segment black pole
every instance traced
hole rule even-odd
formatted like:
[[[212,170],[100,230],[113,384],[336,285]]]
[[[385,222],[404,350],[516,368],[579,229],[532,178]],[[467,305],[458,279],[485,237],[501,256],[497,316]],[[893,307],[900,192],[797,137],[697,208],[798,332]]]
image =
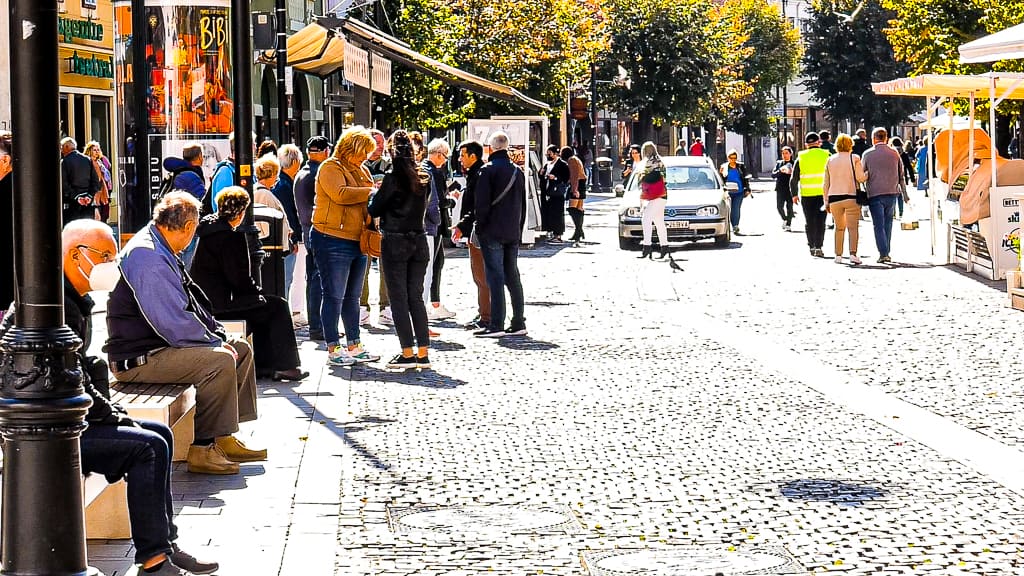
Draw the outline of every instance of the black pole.
[[[82,369],[74,352],[83,344],[64,323],[59,154],[56,149],[59,132],[58,25],[57,0],[10,0],[10,33],[11,77],[23,80],[11,84],[12,124],[16,144],[13,154],[15,264],[16,274],[16,325],[0,340],[3,362],[0,371],[0,428],[3,438],[4,463],[2,493],[1,574],[22,576],[47,575],[61,576],[84,575],[87,570],[79,441],[90,400],[82,391]]]
[[[252,101],[252,59],[253,55],[252,40],[250,28],[251,12],[250,0],[232,0],[231,10],[232,14],[231,34],[232,38],[232,66],[234,73],[233,97],[235,106],[234,129],[235,184],[242,187],[249,193],[250,199],[242,229],[245,233],[251,256],[253,278],[258,285],[262,284],[260,270],[265,253],[262,251],[254,218],[253,207],[253,180],[252,167],[254,155]]]
[[[286,71],[287,49],[287,9],[285,0],[276,0],[276,45],[277,49],[276,62],[277,95],[278,103],[278,122],[279,144],[291,143],[287,130],[288,110],[285,77]]]
[[[132,106],[134,121],[134,183],[124,190],[119,212],[124,212],[120,219],[122,232],[133,233],[143,228],[151,217],[152,209],[150,175],[149,116],[147,97],[150,77],[147,50],[149,31],[144,0],[132,0],[131,6],[132,16]]]
[[[592,62],[591,67],[591,105],[592,131],[593,136],[592,147],[592,156],[590,184],[590,192],[595,194],[598,190],[597,183],[598,170],[597,166],[598,146],[598,114],[597,91],[598,82],[597,79],[597,69],[596,62]]]

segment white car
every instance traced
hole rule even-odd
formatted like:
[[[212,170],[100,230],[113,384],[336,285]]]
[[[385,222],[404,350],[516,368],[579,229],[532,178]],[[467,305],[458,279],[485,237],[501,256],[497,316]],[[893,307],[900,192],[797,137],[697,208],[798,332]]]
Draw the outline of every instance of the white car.
[[[662,158],[666,168],[666,185],[668,192],[668,200],[665,210],[665,219],[670,242],[695,241],[712,238],[717,246],[727,247],[731,241],[730,213],[728,197],[721,178],[710,158],[703,156],[670,156]],[[618,225],[620,248],[626,250],[637,250],[642,239],[640,186],[640,173],[633,172],[625,185]],[[660,242],[655,231],[653,242]]]

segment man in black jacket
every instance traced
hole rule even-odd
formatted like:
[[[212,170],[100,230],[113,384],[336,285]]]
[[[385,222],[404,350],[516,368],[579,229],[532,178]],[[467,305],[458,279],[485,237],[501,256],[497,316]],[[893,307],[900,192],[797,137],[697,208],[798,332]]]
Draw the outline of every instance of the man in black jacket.
[[[473,236],[473,229],[475,225],[475,192],[482,164],[483,146],[477,141],[466,141],[459,146],[459,160],[466,176],[466,188],[463,193],[460,211],[460,220],[453,230],[453,242],[465,237],[469,239],[469,248],[472,276],[477,288],[478,302],[478,317],[466,325],[466,329],[481,330],[490,326],[491,317],[490,294],[486,279],[485,267],[482,253]]]
[[[82,384],[93,401],[86,417],[88,426],[80,438],[82,472],[103,474],[111,483],[126,478],[128,483],[127,497],[132,537],[136,552],[135,559],[147,573],[178,576],[182,569],[195,574],[210,574],[219,568],[218,563],[201,561],[177,547],[177,529],[174,523],[170,484],[171,454],[173,447],[172,433],[164,424],[154,421],[132,420],[121,407],[109,401],[108,367],[101,358],[86,355],[91,341],[91,316],[94,302],[87,292],[110,289],[117,276],[116,254],[117,248],[111,228],[100,221],[79,219],[70,223],[63,230],[64,311],[66,323],[84,343],[76,354],[86,376]],[[0,335],[4,334],[13,324],[13,310],[0,327]]]
[[[525,175],[511,160],[508,153],[508,136],[499,130],[490,136],[491,153],[487,164],[481,168],[474,196],[476,230],[484,260],[486,277],[490,295],[491,319],[489,326],[473,333],[475,337],[494,338],[510,335],[522,336],[527,333],[524,316],[524,296],[517,263],[519,246],[525,221],[525,202],[526,196]],[[505,329],[505,297],[504,290],[508,287],[513,311],[510,326]]]
[[[61,165],[62,177],[63,221],[66,223],[79,218],[94,218],[94,211],[92,204],[94,195],[101,190],[101,183],[92,161],[86,156],[77,150],[77,143],[73,138],[67,137],[61,141],[61,150],[62,160]]]

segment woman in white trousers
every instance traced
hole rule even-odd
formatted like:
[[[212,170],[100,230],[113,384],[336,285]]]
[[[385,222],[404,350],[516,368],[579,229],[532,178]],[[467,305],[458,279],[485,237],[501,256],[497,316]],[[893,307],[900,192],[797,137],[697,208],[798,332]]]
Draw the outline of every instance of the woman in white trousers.
[[[641,175],[642,227],[643,234],[641,258],[651,258],[652,254],[653,228],[657,229],[661,259],[667,255],[669,241],[665,219],[665,207],[667,203],[667,189],[665,183],[665,167],[653,142],[649,141],[641,146],[642,163],[639,169]]]

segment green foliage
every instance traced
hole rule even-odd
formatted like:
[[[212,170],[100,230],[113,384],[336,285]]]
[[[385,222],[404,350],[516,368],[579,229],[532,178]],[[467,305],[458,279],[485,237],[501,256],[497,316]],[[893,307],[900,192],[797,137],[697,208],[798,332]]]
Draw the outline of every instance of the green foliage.
[[[896,14],[882,7],[877,0],[865,0],[862,8],[852,22],[844,22],[837,13],[851,14],[857,4],[852,0],[817,0],[813,5],[803,61],[807,84],[832,118],[838,120],[846,119],[869,126],[892,126],[900,123],[921,104],[908,98],[885,98],[877,96],[871,90],[871,82],[885,81],[904,76],[910,71],[908,65],[896,61],[893,49],[883,31]]]

